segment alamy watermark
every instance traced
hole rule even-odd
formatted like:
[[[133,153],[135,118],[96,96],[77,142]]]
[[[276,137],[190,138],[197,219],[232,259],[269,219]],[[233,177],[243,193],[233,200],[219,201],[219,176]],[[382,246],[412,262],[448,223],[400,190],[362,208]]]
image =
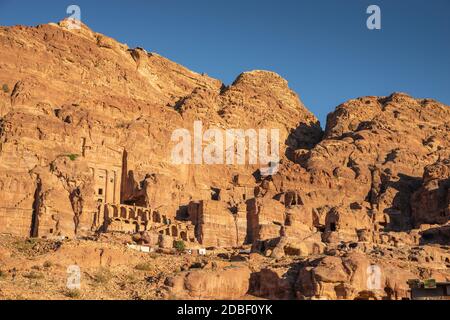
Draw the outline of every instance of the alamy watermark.
[[[277,173],[280,159],[279,152],[280,147],[279,134],[279,129],[225,129],[212,128],[203,132],[203,123],[195,120],[193,128],[193,137],[188,129],[178,129],[173,132],[171,138],[172,142],[177,143],[172,150],[172,164],[193,164],[200,165],[204,164],[209,165],[219,164],[236,165],[260,165],[260,171],[262,176],[269,176]]]
[[[67,272],[68,276],[67,278],[66,287],[70,290],[77,290],[81,289],[81,270],[79,266],[77,265],[71,265],[67,268]]]
[[[81,29],[81,8],[77,5],[71,5],[67,7],[66,12],[66,13],[70,15],[67,19],[68,23],[67,29],[72,30],[77,30]]]
[[[381,281],[382,275],[381,268],[377,265],[371,265],[369,266],[368,266],[366,271],[367,281],[367,289],[370,290],[381,290],[382,286],[381,285]]]
[[[379,6],[375,5],[370,5],[367,9],[366,13],[370,15],[367,20],[366,24],[368,29],[371,30],[380,30],[381,28],[381,10]]]

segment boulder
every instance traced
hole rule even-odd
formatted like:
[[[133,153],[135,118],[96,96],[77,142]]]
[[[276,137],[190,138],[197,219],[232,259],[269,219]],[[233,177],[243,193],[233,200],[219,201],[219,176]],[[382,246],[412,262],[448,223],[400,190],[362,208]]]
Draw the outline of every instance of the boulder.
[[[169,288],[170,294],[178,298],[187,299],[239,299],[246,295],[249,289],[251,271],[246,267],[237,267],[231,266],[224,269],[215,271],[209,270],[200,270],[183,273],[174,277],[169,278],[165,281]]]

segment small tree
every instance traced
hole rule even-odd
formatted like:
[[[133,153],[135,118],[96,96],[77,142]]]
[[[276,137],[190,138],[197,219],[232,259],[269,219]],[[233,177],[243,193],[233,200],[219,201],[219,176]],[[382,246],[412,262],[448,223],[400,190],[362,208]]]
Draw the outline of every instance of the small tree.
[[[184,252],[186,248],[185,243],[183,240],[178,240],[174,242],[174,246],[178,252]]]
[[[65,155],[72,161],[75,161],[79,156],[80,155],[74,154],[67,154],[69,155]]]
[[[8,93],[9,93],[10,90],[8,85],[7,84],[3,84],[2,88],[3,92]]]

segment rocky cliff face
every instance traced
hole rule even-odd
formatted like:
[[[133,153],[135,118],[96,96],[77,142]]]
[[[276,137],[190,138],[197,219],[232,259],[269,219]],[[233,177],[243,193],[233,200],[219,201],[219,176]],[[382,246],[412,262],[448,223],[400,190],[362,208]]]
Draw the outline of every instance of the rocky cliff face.
[[[202,121],[204,128],[280,128],[281,141],[290,140],[282,149],[312,146],[320,140],[321,130],[317,120],[303,105],[281,77],[271,72],[259,71],[244,73],[228,88],[219,81],[193,72],[158,55],[139,48],[131,49],[87,28],[69,31],[64,21],[59,24],[42,25],[35,28],[19,27],[1,29],[2,62],[2,83],[6,84],[1,96],[2,177],[4,201],[2,231],[20,234],[46,235],[50,230],[55,234],[73,236],[75,231],[92,230],[92,216],[96,209],[97,197],[112,203],[131,203],[156,208],[171,207],[165,211],[173,214],[182,206],[187,206],[191,200],[210,200],[212,190],[229,190],[233,188],[233,178],[239,174],[250,175],[257,170],[258,166],[207,166],[173,165],[171,158],[171,134],[178,128],[192,129],[194,121]],[[300,131],[294,132],[300,123],[307,126]],[[256,181],[247,182],[249,188],[256,186]],[[102,188],[105,182],[107,178],[111,188]],[[152,187],[143,188],[144,179]],[[38,229],[31,216],[41,224]],[[71,221],[78,215],[80,222]]]
[[[324,133],[318,121],[279,75],[265,71],[244,72],[229,87],[206,75],[193,72],[156,54],[137,48],[132,49],[84,26],[79,30],[69,30],[65,21],[36,27],[0,27],[0,113],[0,233],[34,237],[81,236],[103,231],[110,218],[102,209],[102,204],[125,205],[146,209],[171,221],[190,222],[195,229],[194,240],[211,247],[234,247],[250,243],[254,250],[276,258],[291,255],[306,257],[313,255],[334,256],[313,262],[297,276],[289,290],[297,297],[317,297],[323,295],[318,287],[326,288],[327,297],[357,297],[363,284],[348,267],[353,260],[342,255],[347,247],[368,254],[380,246],[411,247],[431,243],[446,244],[449,216],[450,107],[433,100],[413,98],[403,93],[395,93],[388,97],[364,97],[345,102],[329,115]],[[174,164],[171,157],[172,133],[182,127],[193,132],[194,121],[201,121],[204,129],[280,129],[281,157],[278,173],[261,177],[259,165]],[[449,268],[444,254],[438,268]],[[362,258],[355,258],[363,269],[368,262]],[[138,229],[144,217],[133,216]],[[350,288],[338,286],[347,282]]]

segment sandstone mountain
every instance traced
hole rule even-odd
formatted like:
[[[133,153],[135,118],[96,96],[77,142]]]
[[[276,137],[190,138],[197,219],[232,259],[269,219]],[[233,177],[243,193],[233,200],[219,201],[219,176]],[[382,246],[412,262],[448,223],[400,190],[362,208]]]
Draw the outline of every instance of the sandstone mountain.
[[[304,258],[293,267],[270,265],[250,270],[245,266],[238,277],[233,270],[218,273],[235,280],[236,291],[229,287],[222,298],[236,298],[250,290],[259,296],[275,298],[354,298],[370,296],[398,298],[407,296],[407,279],[429,277],[449,281],[450,153],[450,107],[430,99],[416,99],[403,93],[394,93],[387,97],[364,97],[348,101],[329,114],[324,132],[315,116],[308,110],[282,77],[272,72],[257,70],[243,73],[229,86],[204,74],[198,74],[155,53],[150,53],[141,48],[130,48],[83,25],[81,30],[68,30],[66,21],[33,27],[0,27],[0,120],[0,233],[16,236],[47,238],[80,238],[106,232],[139,233],[171,248],[173,240],[184,240],[189,247],[232,248],[251,245],[253,251],[277,260],[291,255]],[[201,121],[204,128],[251,129],[275,128],[280,130],[280,171],[267,177],[260,174],[258,165],[174,164],[171,158],[172,134],[178,128],[193,130],[194,121]],[[203,297],[213,297],[227,280],[207,281],[216,274],[180,275],[166,282],[183,297],[198,297],[199,287],[212,287]],[[383,291],[369,294],[365,288],[366,269],[374,263],[383,269]],[[192,282],[192,292],[181,292],[188,282]]]

